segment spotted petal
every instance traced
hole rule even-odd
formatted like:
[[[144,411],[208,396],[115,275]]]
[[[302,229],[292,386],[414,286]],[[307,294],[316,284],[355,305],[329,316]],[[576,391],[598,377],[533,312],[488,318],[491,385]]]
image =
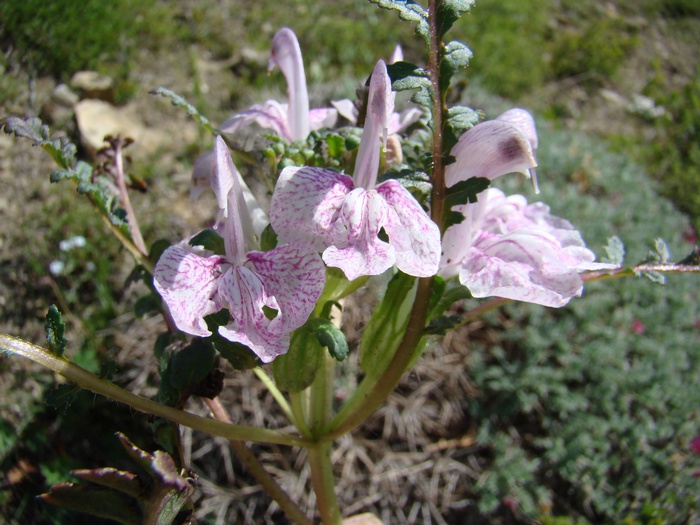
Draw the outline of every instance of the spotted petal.
[[[456,160],[447,166],[445,174],[445,183],[449,187],[462,180],[466,180],[472,177],[482,177],[493,179],[504,174],[514,172],[520,172],[529,177],[529,170],[537,166],[531,144],[526,135],[515,126],[509,122],[498,120],[493,120],[480,123],[463,134],[451,151]]]
[[[282,242],[300,242],[309,250],[322,251],[335,242],[335,233],[334,224],[345,196],[355,187],[351,177],[321,168],[303,167],[289,167],[282,170],[270,203],[270,223]]]
[[[205,316],[216,312],[222,307],[216,296],[218,278],[225,259],[219,256],[204,257],[178,246],[170,246],[161,256],[154,270],[154,285],[168,307],[172,317],[178,329],[189,334],[202,337],[211,335],[204,320]]]
[[[375,190],[366,190],[362,188],[356,188],[348,194],[343,203],[335,223],[338,234],[336,243],[323,251],[323,259],[327,265],[342,269],[349,281],[364,275],[378,275],[392,267],[396,261],[396,252],[393,246],[379,239],[379,232],[389,221],[390,208],[385,199]]]
[[[297,247],[285,245],[267,252],[249,252],[248,257],[249,263],[245,266],[232,268],[221,278],[219,292],[231,312],[232,321],[219,329],[220,334],[230,340],[247,345],[265,362],[271,362],[276,356],[286,353],[289,347],[289,333],[306,322],[323,290],[325,282],[325,267],[318,255],[301,252]],[[274,318],[269,319],[263,307],[275,312]]]
[[[396,266],[405,273],[420,277],[428,277],[436,274],[439,268],[440,256],[440,232],[438,227],[430,218],[420,205],[407,190],[396,181],[390,180],[377,186],[376,191],[383,196],[389,207],[388,219],[384,226],[391,245],[396,251]]]

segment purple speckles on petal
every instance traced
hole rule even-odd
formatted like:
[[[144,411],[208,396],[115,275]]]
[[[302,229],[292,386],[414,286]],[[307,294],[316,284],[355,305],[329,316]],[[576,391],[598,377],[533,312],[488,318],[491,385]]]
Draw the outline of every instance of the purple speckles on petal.
[[[389,206],[390,210],[388,221],[384,226],[391,244],[396,250],[396,266],[405,273],[420,277],[428,277],[436,274],[438,270],[440,261],[440,232],[438,227],[428,216],[421,206],[405,188],[395,181],[389,180],[377,186],[376,191],[383,196]]]
[[[171,246],[162,254],[154,271],[154,285],[168,306],[172,317],[177,327],[184,332],[198,336],[206,336],[211,335],[203,318],[208,315],[216,312],[220,307],[216,299],[217,282],[224,259],[218,256],[204,257],[186,250],[178,246]]]

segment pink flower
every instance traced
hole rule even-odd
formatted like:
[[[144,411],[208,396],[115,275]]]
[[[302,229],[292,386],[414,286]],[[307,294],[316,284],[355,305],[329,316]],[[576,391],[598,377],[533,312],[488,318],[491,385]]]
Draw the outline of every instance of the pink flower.
[[[376,185],[380,159],[380,138],[385,140],[388,122],[393,110],[391,83],[384,62],[380,60],[374,69],[370,83],[367,115],[356,162],[354,178],[327,169],[308,167],[289,167],[284,169],[279,178],[271,201],[270,220],[280,239],[305,243],[310,247],[323,252],[323,260],[329,266],[341,268],[350,281],[364,275],[378,275],[395,265],[406,274],[422,277],[434,275],[438,269],[440,254],[440,231],[412,195],[396,181],[390,180]],[[388,242],[378,237],[383,230],[388,238]]]
[[[214,153],[215,158],[212,185],[217,197],[220,212],[216,225],[224,238],[226,255],[217,255],[185,242],[169,247],[159,259],[154,272],[154,285],[167,305],[178,329],[195,336],[205,337],[211,334],[203,318],[224,308],[229,310],[232,318],[227,325],[219,327],[219,333],[225,338],[248,346],[264,362],[269,362],[289,349],[289,334],[306,322],[323,290],[325,279],[325,268],[319,256],[289,244],[283,245],[267,252],[250,251],[255,242],[255,236],[246,207],[237,172],[224,141],[217,137]]]
[[[583,271],[614,268],[614,265],[593,262],[596,256],[587,249],[580,235],[568,221],[550,214],[547,206],[540,203],[528,204],[524,196],[516,195],[506,197],[499,189],[489,189],[479,195],[478,202],[454,207],[465,216],[464,221],[448,228],[443,237],[443,250],[440,274],[448,278],[458,274],[460,282],[477,298],[493,296],[535,303],[552,307],[562,307],[573,297],[582,295],[583,283],[579,273]],[[452,151],[456,161],[448,166],[446,172],[446,184],[450,186],[472,177],[484,177],[493,179],[509,172],[520,172],[533,177],[536,164],[534,152],[538,142],[533,119],[523,110],[510,110],[494,120],[479,124],[462,135]]]
[[[232,116],[223,123],[220,130],[223,133],[233,133],[255,122],[263,128],[271,129],[278,135],[291,142],[306,139],[310,131],[333,126],[337,119],[337,111],[333,108],[321,108],[309,110],[309,101],[303,62],[300,48],[295,34],[291,29],[284,27],[275,34],[272,46],[269,69],[278,66],[287,80],[289,104],[281,104],[273,100],[254,105],[247,110]]]

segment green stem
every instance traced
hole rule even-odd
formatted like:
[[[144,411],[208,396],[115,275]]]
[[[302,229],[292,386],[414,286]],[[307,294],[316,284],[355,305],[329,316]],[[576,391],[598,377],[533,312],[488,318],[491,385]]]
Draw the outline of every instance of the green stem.
[[[310,437],[311,435],[307,421],[307,411],[305,406],[306,402],[305,395],[306,397],[306,391],[299,392],[290,392],[290,406],[294,419],[296,427],[303,437]]]
[[[228,439],[270,443],[293,446],[305,446],[309,441],[277,431],[241,425],[228,425],[211,419],[205,418],[155,402],[149,399],[131,393],[87,371],[82,368],[52,354],[43,348],[6,334],[0,334],[0,349],[23,356],[60,374],[81,387],[119,402],[124,403],[139,411],[155,415],[206,433]]]
[[[407,328],[399,347],[385,371],[379,376],[366,376],[348,401],[353,406],[348,410],[343,409],[327,428],[321,439],[330,440],[340,437],[360,425],[378,408],[395,389],[409,364],[420,341],[424,334],[424,329],[428,313],[429,300],[433,283],[433,278],[423,278],[418,281],[418,287],[415,300],[410,315]]]
[[[330,456],[331,452],[331,443],[327,442],[321,442],[307,447],[308,459],[311,471],[311,481],[317,501],[317,505],[321,518],[323,525],[342,525],[342,517],[339,508],[335,488],[332,465]]]
[[[381,405],[396,387],[411,361],[424,333],[433,283],[433,278],[421,278],[418,282],[417,290],[404,337],[386,370],[377,377],[366,376],[346,405],[328,427],[323,439],[330,440],[338,437],[358,426]],[[445,160],[443,149],[444,116],[445,110],[444,95],[440,80],[440,69],[442,44],[438,27],[437,13],[442,0],[429,0],[428,11],[430,30],[429,54],[427,68],[432,87],[432,118],[433,140],[432,153],[433,167],[431,175],[432,190],[431,197],[431,218],[436,224],[441,225],[446,191],[444,178]]]
[[[259,367],[254,367],[253,371],[272,395],[287,418],[291,423],[298,427],[293,413],[287,400],[271,378],[267,375],[263,369]]]
[[[265,491],[269,494],[291,521],[297,525],[312,525],[312,522],[267,471],[250,449],[242,441],[229,439],[229,444],[238,458],[255,478]],[[231,419],[218,398],[212,399],[203,399],[215,419],[227,424],[232,424]]]

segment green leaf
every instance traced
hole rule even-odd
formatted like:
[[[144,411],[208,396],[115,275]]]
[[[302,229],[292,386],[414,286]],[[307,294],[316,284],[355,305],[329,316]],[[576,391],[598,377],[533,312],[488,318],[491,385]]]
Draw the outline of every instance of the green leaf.
[[[182,395],[188,393],[203,380],[204,380],[211,370],[214,364],[216,354],[213,344],[208,340],[200,338],[194,338],[190,344],[181,349],[174,352],[169,362],[168,367],[162,377],[162,382],[167,382]]]
[[[662,238],[657,238],[654,242],[655,249],[657,254],[659,258],[659,263],[665,264],[669,262],[670,258],[670,252],[668,246]]]
[[[120,492],[116,492],[107,488],[95,487],[70,483],[60,483],[51,487],[49,493],[40,496],[46,503],[104,518],[113,520],[123,525],[139,525],[143,522],[140,509],[135,500],[127,495]]]
[[[491,180],[481,177],[473,177],[459,182],[447,189],[445,201],[445,216],[443,220],[443,225],[445,229],[452,225],[463,221],[463,216],[459,219],[452,210],[454,206],[477,202],[479,194],[489,187]]]
[[[442,60],[440,66],[440,77],[442,89],[446,90],[450,83],[451,78],[461,69],[467,66],[473,54],[467,46],[461,42],[457,41],[450,41],[444,49]]]
[[[101,364],[99,375],[99,377],[108,381],[112,381],[114,376],[118,369],[118,363],[114,360],[107,360]]]
[[[323,349],[314,330],[308,324],[292,333],[289,351],[285,354],[277,357],[272,363],[272,369],[277,387],[284,391],[291,392],[299,392],[311,385],[322,363]]]
[[[450,108],[447,113],[447,117],[444,144],[444,151],[449,152],[456,143],[461,135],[466,131],[470,129],[480,121],[481,115],[476,111],[468,107],[462,106],[455,106]]]
[[[47,342],[49,346],[49,350],[55,355],[59,357],[63,356],[67,343],[67,339],[65,338],[66,326],[62,319],[62,315],[55,305],[51,305],[46,315],[45,330]]]
[[[432,104],[432,87],[428,72],[421,68],[412,64],[405,62],[399,62],[387,65],[387,69],[392,80],[392,91],[417,90],[412,99],[413,102],[429,108]]]
[[[71,405],[75,400],[80,391],[80,387],[72,384],[60,384],[48,391],[45,401],[46,404],[56,409],[65,409]]]
[[[613,236],[608,239],[608,243],[605,247],[606,256],[603,258],[603,262],[618,265],[622,265],[624,260],[625,252],[625,248],[623,243],[619,237]]]
[[[384,9],[398,11],[400,19],[407,21],[417,23],[416,33],[424,38],[428,43],[430,38],[429,30],[428,15],[426,10],[419,4],[410,0],[370,0],[370,2],[375,4]]]
[[[438,30],[438,37],[441,41],[445,35],[456,21],[461,17],[463,13],[468,12],[474,4],[474,0],[445,0],[439,4],[438,15],[437,14]]]
[[[66,137],[62,137],[55,139],[51,139],[49,127],[43,124],[39,118],[33,117],[24,120],[13,116],[8,116],[0,120],[0,127],[8,134],[12,134],[18,137],[26,138],[33,141],[35,146],[41,146],[61,168],[67,169],[74,165],[77,148]]]
[[[344,333],[334,324],[330,320],[321,318],[316,318],[309,321],[310,328],[315,334],[319,344],[327,348],[332,357],[338,361],[342,361],[348,356],[348,345]]]
[[[202,115],[196,108],[182,97],[171,90],[164,87],[159,87],[149,91],[149,94],[162,96],[169,99],[173,106],[179,107],[185,109],[187,113],[205,128],[210,134],[215,134],[214,128],[210,123],[207,118]]]
[[[367,375],[377,377],[382,374],[391,360],[399,345],[406,329],[416,290],[416,278],[405,274],[401,272],[397,272],[389,283],[387,290],[382,301],[375,309],[363,333],[360,345],[360,365]]]
[[[200,246],[218,255],[222,255],[225,254],[225,244],[224,239],[213,230],[211,229],[207,229],[194,236],[188,243],[191,246]]]

